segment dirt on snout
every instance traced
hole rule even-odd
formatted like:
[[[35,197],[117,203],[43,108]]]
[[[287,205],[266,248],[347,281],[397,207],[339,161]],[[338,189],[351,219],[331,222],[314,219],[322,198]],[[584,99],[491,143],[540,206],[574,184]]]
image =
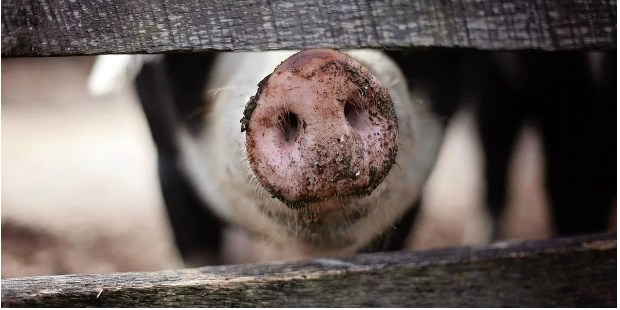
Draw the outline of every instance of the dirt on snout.
[[[247,155],[256,176],[264,188],[274,197],[292,207],[300,207],[334,197],[365,196],[370,194],[386,177],[395,161],[397,150],[398,125],[393,103],[387,89],[364,67],[346,55],[334,52],[320,53],[318,57],[311,57],[301,52],[282,63],[274,72],[259,83],[257,94],[247,103],[241,123],[242,131],[246,132]]]

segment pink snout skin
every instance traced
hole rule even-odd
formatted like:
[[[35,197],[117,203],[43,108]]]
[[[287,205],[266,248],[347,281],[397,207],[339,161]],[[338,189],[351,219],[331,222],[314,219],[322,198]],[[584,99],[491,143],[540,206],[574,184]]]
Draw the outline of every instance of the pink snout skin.
[[[246,150],[253,172],[263,187],[273,196],[293,209],[313,204],[320,206],[332,206],[325,200],[338,197],[359,197],[369,195],[386,177],[395,161],[398,148],[398,125],[393,103],[388,91],[370,71],[350,57],[337,51],[324,49],[314,49],[300,52],[288,58],[258,85],[257,93],[246,106],[242,120],[242,131],[246,131]]]

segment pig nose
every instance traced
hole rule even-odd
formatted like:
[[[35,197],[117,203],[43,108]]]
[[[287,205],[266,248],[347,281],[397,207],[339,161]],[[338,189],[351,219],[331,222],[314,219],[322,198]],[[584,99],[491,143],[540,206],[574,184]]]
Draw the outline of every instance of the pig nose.
[[[332,50],[317,49],[299,52],[283,62],[259,84],[257,93],[246,106],[242,122],[242,131],[246,131],[246,154],[252,170],[260,183],[270,194],[292,208],[299,207],[337,197],[362,196],[369,195],[386,177],[394,163],[397,151],[398,126],[393,104],[388,91],[369,70],[345,54]]]

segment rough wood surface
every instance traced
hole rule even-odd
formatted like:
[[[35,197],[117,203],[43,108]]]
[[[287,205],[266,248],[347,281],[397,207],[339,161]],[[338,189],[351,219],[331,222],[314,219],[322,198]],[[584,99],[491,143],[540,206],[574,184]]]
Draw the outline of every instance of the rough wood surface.
[[[557,50],[616,47],[616,0],[510,0],[496,1],[462,0],[225,0],[212,1],[192,0],[4,0],[2,4],[2,57],[33,56],[61,56],[115,53],[147,53],[219,50],[253,50],[298,49],[314,47],[343,48],[359,47],[374,48],[444,47],[463,47],[485,49],[534,49]]]
[[[399,252],[358,255],[350,258],[328,259],[248,265],[221,266],[161,272],[55,276],[2,279],[2,306],[101,307],[165,306],[170,307],[208,306],[213,307],[411,307],[506,307],[615,307],[617,299],[617,237],[615,233],[559,239],[498,243],[484,248],[456,248],[417,252]]]

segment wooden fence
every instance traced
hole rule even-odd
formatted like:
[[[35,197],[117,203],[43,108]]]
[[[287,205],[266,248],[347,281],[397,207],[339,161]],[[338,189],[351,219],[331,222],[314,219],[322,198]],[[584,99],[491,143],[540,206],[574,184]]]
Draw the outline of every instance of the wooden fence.
[[[347,258],[328,258],[294,262],[277,262],[264,264],[221,266],[158,272],[52,276],[2,279],[2,306],[55,307],[195,307],[488,307],[615,307],[617,296],[617,233],[609,233],[569,238],[534,241],[504,242],[480,248],[457,248],[412,252],[401,252],[362,254]]]
[[[563,1],[541,0],[513,0],[493,1],[471,0],[264,0],[219,0],[215,1],[189,0],[2,0],[2,57],[88,55],[114,53],[196,52],[210,50],[251,50],[300,49],[314,47],[339,48],[378,48],[453,47],[487,49],[528,49],[561,50],[591,48],[616,48],[616,0],[570,0]]]

